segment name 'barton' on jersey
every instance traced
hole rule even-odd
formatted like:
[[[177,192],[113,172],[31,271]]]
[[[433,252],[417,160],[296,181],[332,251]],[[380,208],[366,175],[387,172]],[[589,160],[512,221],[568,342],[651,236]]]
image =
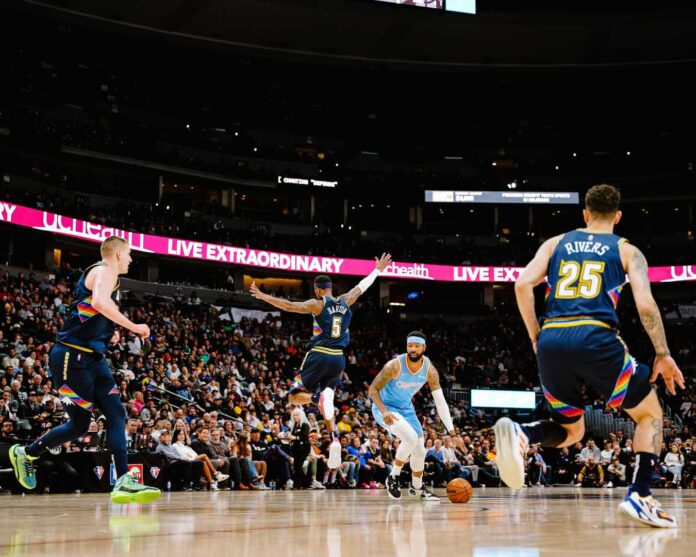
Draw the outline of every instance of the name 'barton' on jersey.
[[[584,316],[593,317],[612,326],[618,326],[616,309],[621,291],[626,282],[626,274],[621,260],[619,248],[627,240],[613,234],[601,234],[575,230],[563,235],[549,260],[545,319]]]
[[[343,298],[334,298],[327,296],[323,296],[324,306],[322,310],[319,314],[314,316],[313,329],[313,335],[309,342],[310,347],[321,346],[340,349],[347,347],[350,341],[350,336],[349,327],[352,316],[352,311]]]

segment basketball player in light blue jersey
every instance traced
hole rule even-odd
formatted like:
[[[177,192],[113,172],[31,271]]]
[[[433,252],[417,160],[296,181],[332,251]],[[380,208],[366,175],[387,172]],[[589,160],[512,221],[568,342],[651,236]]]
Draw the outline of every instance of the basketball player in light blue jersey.
[[[407,352],[389,361],[375,378],[370,386],[369,395],[373,402],[372,411],[376,421],[390,433],[400,440],[391,473],[387,478],[386,485],[389,497],[393,499],[401,499],[401,489],[399,479],[403,465],[409,460],[412,473],[412,485],[409,491],[411,495],[419,496],[423,501],[439,501],[439,498],[423,486],[423,475],[425,458],[424,434],[411,399],[427,382],[431,390],[438,414],[447,431],[457,445],[463,447],[462,441],[456,436],[449,409],[439,382],[439,375],[435,367],[424,354],[426,347],[425,335],[419,331],[412,331],[407,338]]]
[[[343,351],[348,345],[350,341],[349,327],[352,316],[351,307],[391,262],[391,256],[383,253],[380,259],[375,258],[375,269],[348,292],[338,297],[333,296],[331,279],[324,274],[315,278],[314,283],[315,299],[299,302],[294,302],[262,293],[253,282],[250,289],[251,295],[285,311],[313,315],[313,334],[309,342],[309,348],[288,395],[289,403],[297,405],[302,405],[312,402],[317,404],[324,418],[327,427],[332,436],[329,452],[328,467],[333,470],[341,465],[341,447],[335,425],[334,390],[345,367],[345,357]]]

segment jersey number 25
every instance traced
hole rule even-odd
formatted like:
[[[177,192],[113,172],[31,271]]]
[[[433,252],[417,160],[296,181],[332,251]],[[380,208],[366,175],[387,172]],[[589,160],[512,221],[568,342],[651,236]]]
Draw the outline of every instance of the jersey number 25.
[[[582,298],[591,299],[598,296],[601,290],[604,267],[606,263],[598,261],[585,261],[581,263],[576,261],[561,261],[559,268],[559,280],[556,287],[555,297],[559,299],[569,299]]]

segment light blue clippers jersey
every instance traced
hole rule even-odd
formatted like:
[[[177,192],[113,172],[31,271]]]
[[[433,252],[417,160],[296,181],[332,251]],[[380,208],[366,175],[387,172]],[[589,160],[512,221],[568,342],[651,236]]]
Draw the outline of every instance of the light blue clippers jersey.
[[[427,374],[430,364],[430,359],[424,356],[422,365],[418,373],[414,374],[409,371],[406,364],[407,354],[401,354],[398,358],[400,365],[400,372],[399,376],[392,380],[381,390],[380,395],[385,405],[392,408],[402,408],[411,405],[411,401],[416,392],[418,392],[427,381]]]

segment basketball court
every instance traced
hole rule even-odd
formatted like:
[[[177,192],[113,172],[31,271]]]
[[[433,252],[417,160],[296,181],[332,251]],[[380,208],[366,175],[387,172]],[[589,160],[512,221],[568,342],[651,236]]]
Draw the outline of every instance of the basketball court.
[[[404,497],[400,503],[388,499],[385,491],[293,491],[193,493],[165,493],[157,503],[148,506],[111,504],[107,495],[4,496],[1,500],[4,511],[0,516],[0,556],[59,555],[102,557],[113,555],[158,555],[167,557],[201,555],[262,555],[291,556],[324,555],[331,557],[408,556],[506,557],[627,555],[632,557],[689,556],[695,554],[689,528],[696,519],[696,496],[688,491],[656,490],[655,496],[681,522],[678,530],[653,529],[628,522],[616,509],[626,490],[568,488],[528,488],[515,493],[503,488],[478,488],[468,504],[451,504],[444,496],[444,490],[436,490],[444,499],[439,503],[422,503]]]

